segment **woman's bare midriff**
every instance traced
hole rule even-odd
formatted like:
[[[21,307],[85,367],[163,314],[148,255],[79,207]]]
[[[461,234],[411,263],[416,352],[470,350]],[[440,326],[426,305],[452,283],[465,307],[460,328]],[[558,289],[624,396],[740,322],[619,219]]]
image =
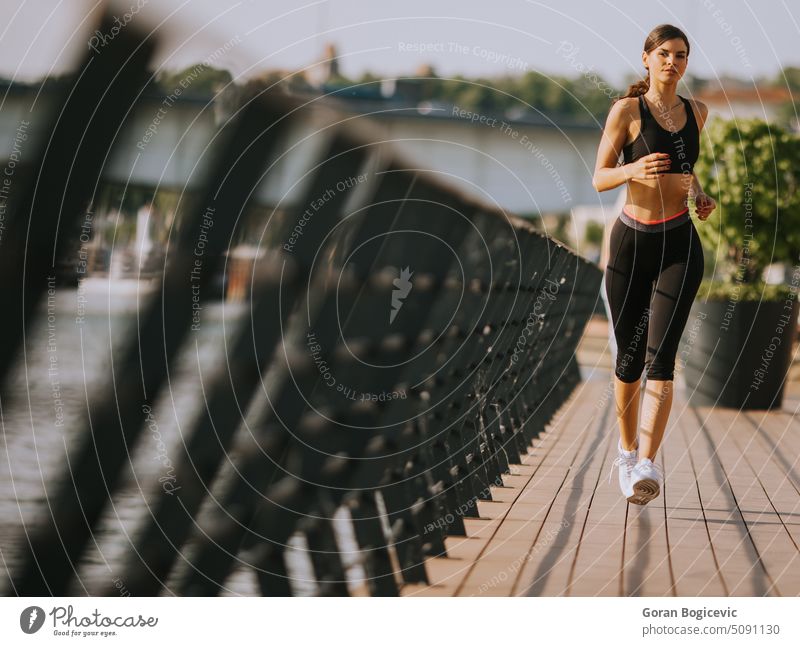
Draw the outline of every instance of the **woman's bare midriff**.
[[[683,211],[687,206],[687,198],[692,182],[692,175],[674,173],[661,175],[658,179],[632,179],[627,182],[627,194],[625,207],[626,211],[638,220],[645,221],[659,221]]]

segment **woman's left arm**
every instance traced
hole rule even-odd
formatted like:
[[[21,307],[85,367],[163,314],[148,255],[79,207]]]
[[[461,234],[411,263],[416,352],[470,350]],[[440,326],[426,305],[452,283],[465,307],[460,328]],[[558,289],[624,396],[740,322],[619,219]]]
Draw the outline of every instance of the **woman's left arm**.
[[[692,181],[689,193],[690,197],[694,197],[696,206],[697,215],[700,220],[706,220],[716,207],[716,203],[710,196],[706,195],[696,175],[692,173]],[[708,109],[706,105],[698,101],[694,101],[699,116],[698,123],[698,135],[702,130],[708,115]]]
[[[689,196],[694,198],[695,202],[696,210],[699,219],[703,221],[707,219],[716,207],[716,203],[714,199],[705,194],[699,181],[693,172],[691,186]]]

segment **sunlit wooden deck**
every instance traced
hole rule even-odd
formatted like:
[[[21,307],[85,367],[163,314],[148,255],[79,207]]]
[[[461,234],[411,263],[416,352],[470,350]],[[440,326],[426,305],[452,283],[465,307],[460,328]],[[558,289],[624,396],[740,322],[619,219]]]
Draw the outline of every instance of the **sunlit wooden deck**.
[[[479,502],[480,518],[465,519],[469,536],[447,538],[448,558],[427,559],[431,586],[406,586],[403,595],[580,596],[792,596],[800,594],[800,424],[796,412],[800,403],[800,382],[789,382],[782,410],[771,412],[689,407],[680,386],[675,389],[673,411],[658,458],[666,475],[663,494],[645,507],[630,505],[621,497],[614,471],[609,485],[608,478],[615,452],[617,435],[609,370],[590,368],[590,377],[579,386],[512,475],[503,477],[506,486],[492,489],[493,501]]]

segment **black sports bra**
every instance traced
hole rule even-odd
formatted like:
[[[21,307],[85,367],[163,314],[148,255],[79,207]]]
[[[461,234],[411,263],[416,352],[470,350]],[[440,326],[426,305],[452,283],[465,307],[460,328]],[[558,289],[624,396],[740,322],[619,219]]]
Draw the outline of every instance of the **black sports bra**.
[[[663,128],[652,115],[648,106],[642,95],[638,95],[641,123],[640,133],[632,143],[623,146],[623,159],[625,164],[633,162],[644,156],[657,152],[669,153],[671,162],[670,167],[665,173],[691,173],[699,155],[699,132],[692,107],[685,98],[679,97],[684,103],[687,116],[686,123],[682,129],[675,132],[671,132]]]

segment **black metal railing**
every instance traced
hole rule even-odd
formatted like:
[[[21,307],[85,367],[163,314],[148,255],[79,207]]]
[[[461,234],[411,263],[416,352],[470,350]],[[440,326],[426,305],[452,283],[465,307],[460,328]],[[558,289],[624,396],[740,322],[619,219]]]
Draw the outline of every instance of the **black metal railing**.
[[[7,594],[69,594],[83,575],[87,552],[104,515],[133,476],[142,496],[127,543],[115,556],[115,578],[90,584],[93,594],[118,594],[121,584],[132,594],[219,595],[235,571],[255,572],[261,595],[296,595],[299,588],[287,568],[287,546],[293,537],[304,536],[313,573],[312,594],[348,595],[348,560],[333,515],[347,509],[365,582],[372,595],[396,595],[404,583],[426,582],[425,558],[445,554],[445,536],[465,533],[464,517],[477,516],[476,500],[487,499],[580,381],[575,350],[596,302],[601,276],[597,267],[514,216],[459,193],[439,174],[410,166],[363,122],[310,103],[268,92],[248,100],[221,127],[210,150],[215,154],[198,189],[182,201],[162,276],[97,388],[86,396],[84,410],[66,421],[75,429],[53,495],[40,504],[38,522],[21,533],[9,569]],[[83,63],[32,169],[37,169],[9,207],[0,261],[4,269],[1,368],[7,393],[9,375],[42,304],[54,266],[76,252],[74,235],[144,86],[152,42],[130,26]],[[230,269],[228,251],[239,222],[264,202],[262,186],[296,184],[296,196],[273,208],[269,239],[247,274],[247,313],[225,344],[223,365],[196,384],[200,408],[179,415],[180,437],[171,447],[172,487],[136,477],[134,460],[150,421],[174,383],[170,373],[182,349],[200,342],[197,300],[213,291],[216,277]],[[245,411],[253,405],[252,421],[245,424]],[[313,154],[299,144],[314,140]]]

